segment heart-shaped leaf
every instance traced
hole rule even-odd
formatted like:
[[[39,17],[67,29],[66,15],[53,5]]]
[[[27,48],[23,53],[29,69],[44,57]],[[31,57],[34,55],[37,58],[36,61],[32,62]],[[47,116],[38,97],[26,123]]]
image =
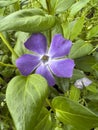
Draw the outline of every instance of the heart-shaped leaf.
[[[27,77],[21,76],[17,76],[11,80],[9,84],[8,85],[6,93],[6,97],[7,105],[14,121],[15,125],[17,130],[32,130],[34,127],[36,123],[38,115],[38,112],[39,114],[42,108],[44,102],[47,95],[48,89],[46,80],[41,76],[36,74],[32,74],[34,75],[30,75]]]

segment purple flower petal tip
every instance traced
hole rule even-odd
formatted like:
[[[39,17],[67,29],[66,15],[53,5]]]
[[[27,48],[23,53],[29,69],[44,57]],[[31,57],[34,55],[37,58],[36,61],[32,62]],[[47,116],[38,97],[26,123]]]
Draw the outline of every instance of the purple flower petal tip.
[[[64,38],[63,38],[61,34],[57,34],[53,37],[49,51],[49,55],[53,58],[57,58],[62,57],[69,54],[72,44],[72,42],[71,41]]]
[[[36,56],[29,54],[25,54],[23,55],[19,58],[16,60],[16,65],[21,73],[22,75],[26,76],[30,74],[37,66],[39,64],[40,60],[38,56]]]
[[[56,60],[52,61],[49,65],[52,71],[56,76],[61,77],[69,78],[72,77],[73,71],[75,65],[73,60],[69,59],[64,59],[62,60]]]
[[[32,34],[30,38],[28,39],[27,40],[24,44],[26,48],[36,53],[41,54],[45,54],[47,50],[47,42],[46,38],[43,34],[39,33],[34,33],[36,34]]]

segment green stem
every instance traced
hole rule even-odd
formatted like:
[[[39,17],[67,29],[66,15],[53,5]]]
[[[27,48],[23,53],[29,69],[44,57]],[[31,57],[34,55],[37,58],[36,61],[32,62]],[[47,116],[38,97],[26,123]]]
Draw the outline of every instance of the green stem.
[[[0,65],[3,66],[9,67],[16,68],[16,66],[10,64],[6,64],[2,62],[0,62]]]
[[[50,0],[46,0],[47,10],[48,10],[48,14],[51,14],[51,11]],[[51,35],[51,30],[47,31],[50,33],[48,33],[49,37],[49,45],[51,43],[51,39],[52,35],[51,37],[52,33]]]
[[[97,47],[98,49],[98,44],[89,54],[89,55],[95,51],[96,51]]]
[[[8,48],[15,57],[18,58],[18,56],[11,46],[10,45],[9,43],[5,38],[1,32],[0,35],[0,36],[3,42]]]
[[[46,0],[47,9],[49,14],[51,14],[51,9],[50,4],[50,0]]]
[[[52,111],[54,111],[54,109],[51,104],[48,98],[46,98],[46,103],[48,104]]]

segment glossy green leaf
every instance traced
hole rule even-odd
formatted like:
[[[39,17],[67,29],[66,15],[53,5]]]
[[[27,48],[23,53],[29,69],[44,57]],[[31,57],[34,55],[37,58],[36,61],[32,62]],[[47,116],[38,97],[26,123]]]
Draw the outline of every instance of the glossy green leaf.
[[[81,17],[77,19],[72,29],[71,30],[70,39],[73,40],[79,35],[83,28],[84,22],[84,17]]]
[[[86,98],[94,102],[98,102],[98,93],[91,93],[93,94],[86,95]]]
[[[28,50],[25,48],[24,43],[27,39],[29,36],[29,34],[24,32],[16,32],[15,36],[17,40],[16,41],[14,48],[14,51],[18,54],[16,55],[20,56],[24,54],[28,53]]]
[[[73,45],[70,52],[69,57],[74,59],[77,58],[84,56],[88,54],[92,51],[93,47],[93,45],[89,43],[85,42],[81,40],[80,40],[75,43]]]
[[[23,10],[17,11],[7,16],[1,20],[0,21],[0,31],[14,30],[16,31],[31,32],[38,32],[47,30],[54,26],[55,22],[55,17],[50,15],[45,15],[42,10],[38,9],[27,9]]]
[[[76,128],[78,129],[76,130],[90,130],[90,129],[98,126],[98,116],[94,113],[85,107],[81,105],[77,102],[71,100],[65,97],[60,96],[55,98],[54,98],[52,102],[52,105],[55,111],[56,115],[59,120],[65,124],[69,124],[75,127]]]
[[[89,101],[88,105],[87,103],[89,109],[95,113],[98,114],[98,102],[95,102]],[[98,94],[98,93],[97,92],[97,94]]]
[[[27,53],[27,54],[31,52],[29,50],[25,48],[24,43],[27,39],[29,36],[29,34],[24,32],[19,32],[21,31],[17,32],[16,33],[15,35],[16,39],[14,49],[14,50],[18,56],[20,56]],[[15,64],[16,60],[16,58],[13,54],[12,56],[12,63]]]
[[[10,5],[18,1],[19,0],[0,0],[0,8],[3,7]]]
[[[41,111],[39,116],[36,122],[37,122],[36,126],[35,126],[34,130],[51,130],[52,128],[52,121],[50,112],[45,108],[44,107]]]
[[[63,78],[57,77],[55,78],[56,80],[56,84],[58,85],[59,89],[63,91],[64,92],[66,92],[69,88],[69,82],[70,82],[68,78]]]
[[[85,7],[90,0],[81,0],[77,1],[75,4],[74,3],[70,9],[70,15],[74,16],[72,15],[74,15],[84,7]]]
[[[52,12],[57,13],[55,14],[62,12],[63,12],[70,8],[71,6],[75,1],[76,0],[51,0],[50,3],[51,8]]]
[[[38,114],[41,110],[46,97],[47,97],[48,89],[46,80],[41,76],[36,74],[32,74],[27,77],[21,76],[17,76],[15,77],[9,82],[6,93],[6,99],[8,108],[12,116],[15,125],[17,130],[32,130],[35,126],[37,120]]]
[[[70,93],[70,94],[69,98],[74,101],[78,101],[80,97],[80,89],[76,88],[75,86],[71,86]]]
[[[92,67],[96,62],[95,58],[93,56],[89,55],[90,56],[86,56],[76,59],[75,62],[77,68],[86,72],[92,72],[93,71]]]
[[[62,23],[63,34],[66,39],[69,39],[70,37],[71,25],[71,23],[67,22],[66,23]]]
[[[98,25],[95,26],[90,30],[89,31],[87,34],[87,38],[89,39],[97,35],[98,33]]]
[[[92,68],[93,69],[97,71],[98,71],[98,63],[97,63],[93,65]]]
[[[47,7],[46,0],[41,0],[39,1],[42,6],[46,9],[47,9]]]
[[[73,77],[72,75],[71,80],[74,82],[78,79],[85,77],[85,73],[84,75],[83,71],[76,69],[74,69],[73,73]]]
[[[86,89],[94,93],[97,93],[98,91],[96,87],[96,84],[92,83],[92,84],[86,87]]]

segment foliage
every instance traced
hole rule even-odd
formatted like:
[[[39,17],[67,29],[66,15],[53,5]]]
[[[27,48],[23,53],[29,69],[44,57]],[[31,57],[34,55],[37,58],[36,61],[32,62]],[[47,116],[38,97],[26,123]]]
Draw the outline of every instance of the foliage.
[[[98,0],[1,0],[0,3],[0,130],[59,130],[90,130],[92,129],[97,130],[98,128],[98,80],[98,43]],[[15,63],[16,59],[22,55],[27,53],[31,54],[31,52],[24,47],[24,43],[29,36],[33,33],[39,33],[39,32],[43,33],[46,37],[48,41],[48,45],[49,47],[53,36],[58,33],[63,35],[67,39],[71,40],[73,44],[70,52],[71,53],[67,56],[75,61],[75,66],[72,78],[63,78],[55,77],[56,82],[56,86],[49,87],[45,78],[37,74],[33,73],[27,76],[22,76],[17,68]],[[93,83],[88,86],[81,89],[77,88],[74,84],[77,80],[82,78],[87,76]]]

